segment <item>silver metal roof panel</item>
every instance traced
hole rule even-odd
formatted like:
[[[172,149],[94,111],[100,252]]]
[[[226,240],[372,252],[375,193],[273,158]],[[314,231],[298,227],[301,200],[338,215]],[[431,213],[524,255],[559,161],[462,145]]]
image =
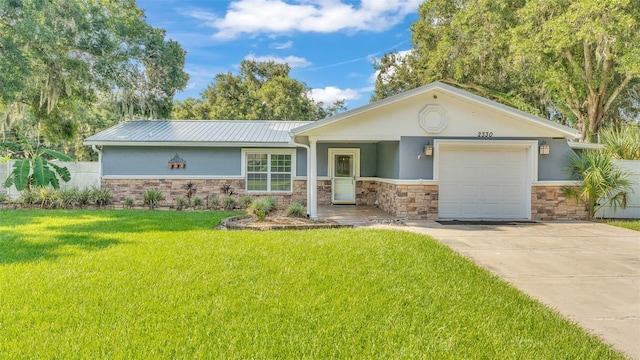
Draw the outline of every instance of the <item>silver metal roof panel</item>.
[[[312,123],[308,121],[269,121],[247,120],[133,120],[124,122],[91,136],[83,142],[87,145],[103,145],[107,144],[114,145],[121,144],[152,143],[156,144],[165,143],[194,143],[193,145],[200,143],[223,143],[227,144],[238,143],[248,144],[253,143],[263,144],[272,143],[290,143],[289,133],[292,129]]]

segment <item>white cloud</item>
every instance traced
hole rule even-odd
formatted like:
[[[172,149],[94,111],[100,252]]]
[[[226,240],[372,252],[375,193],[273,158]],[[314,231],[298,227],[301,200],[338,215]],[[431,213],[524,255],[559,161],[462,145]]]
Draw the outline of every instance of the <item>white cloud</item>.
[[[346,89],[342,89],[332,86],[328,86],[323,89],[321,88],[316,88],[309,90],[309,96],[317,102],[322,102],[328,105],[340,100],[354,100],[360,98],[360,93],[356,90],[348,88]]]
[[[292,3],[286,0],[236,0],[231,2],[224,17],[220,17],[213,13],[200,10],[193,10],[186,12],[187,15],[201,21],[204,25],[215,29],[214,37],[219,39],[228,40],[236,38],[244,34],[252,35],[265,34],[281,34],[293,32],[305,32],[328,33],[340,31],[373,31],[377,32],[387,30],[402,21],[406,15],[416,12],[419,5],[424,0],[361,0],[359,6],[337,0],[311,0]]]
[[[292,68],[302,68],[311,65],[311,62],[310,62],[304,58],[293,56],[281,57],[269,55],[265,56],[257,56],[251,53],[245,57],[245,60],[251,60],[259,62],[265,62],[272,61],[279,64],[284,64],[284,63],[288,64]]]
[[[283,43],[274,43],[269,46],[277,50],[282,50],[291,48],[293,46],[293,42],[291,40]]]

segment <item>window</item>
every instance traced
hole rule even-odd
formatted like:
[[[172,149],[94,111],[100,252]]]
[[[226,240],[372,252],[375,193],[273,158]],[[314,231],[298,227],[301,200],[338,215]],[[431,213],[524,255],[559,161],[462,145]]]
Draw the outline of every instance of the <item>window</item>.
[[[252,151],[245,151],[246,167],[246,187],[247,191],[280,192],[288,192],[292,191],[293,155],[293,151],[274,151],[270,152],[264,151]]]

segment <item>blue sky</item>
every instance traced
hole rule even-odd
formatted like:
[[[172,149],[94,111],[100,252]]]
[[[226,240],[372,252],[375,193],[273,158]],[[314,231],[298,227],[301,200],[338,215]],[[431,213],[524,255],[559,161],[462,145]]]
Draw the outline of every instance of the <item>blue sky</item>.
[[[329,103],[344,98],[349,109],[368,103],[373,89],[374,72],[372,60],[391,50],[402,51],[411,48],[410,25],[417,20],[417,9],[422,0],[363,0],[359,1],[335,0],[137,0],[138,7],[145,10],[148,23],[155,27],[165,28],[169,38],[179,42],[187,52],[185,70],[191,77],[186,89],[176,95],[176,99],[197,98],[218,73],[237,72],[242,59],[271,60],[288,63],[292,68],[291,77],[306,83],[312,90],[312,98]]]

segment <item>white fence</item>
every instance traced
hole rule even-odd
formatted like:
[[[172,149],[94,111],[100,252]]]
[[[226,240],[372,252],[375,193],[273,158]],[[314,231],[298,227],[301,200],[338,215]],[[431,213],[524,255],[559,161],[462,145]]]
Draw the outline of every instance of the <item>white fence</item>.
[[[57,165],[67,167],[71,174],[71,178],[69,182],[61,182],[60,184],[62,188],[71,188],[75,187],[80,188],[95,186],[100,185],[100,164],[97,162],[56,162]],[[0,192],[5,192],[13,199],[17,199],[19,195],[14,186],[8,188],[4,188],[4,184],[8,176],[12,170],[14,161],[12,160],[5,163],[0,163]]]
[[[627,218],[640,219],[640,160],[617,160],[616,162],[619,167],[629,172],[630,174],[629,180],[631,181],[632,192],[628,194],[627,207],[623,209],[619,207],[615,209],[612,207],[603,207],[596,213],[596,217],[615,218]]]

